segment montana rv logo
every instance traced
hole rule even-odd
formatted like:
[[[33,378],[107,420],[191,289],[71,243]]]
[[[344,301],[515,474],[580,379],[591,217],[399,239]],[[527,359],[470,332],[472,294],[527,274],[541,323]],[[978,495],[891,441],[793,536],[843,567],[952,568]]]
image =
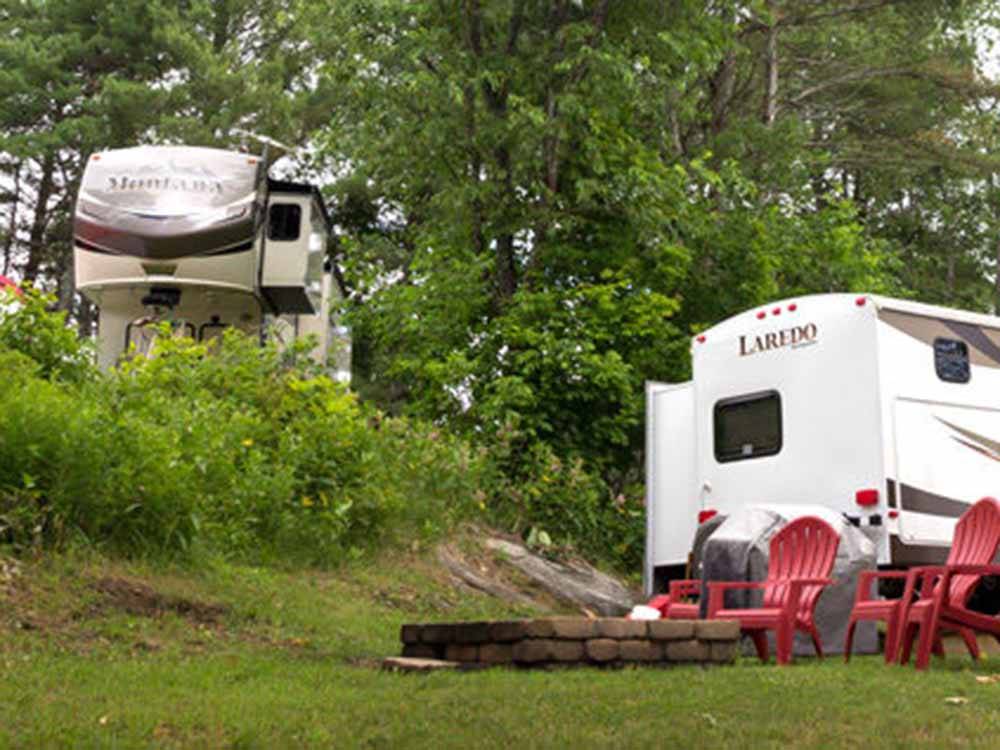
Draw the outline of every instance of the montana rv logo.
[[[173,177],[169,176],[137,178],[124,176],[118,177],[109,177],[109,191],[142,191],[157,192],[174,191],[203,194],[221,194],[223,190],[222,181],[201,178]]]
[[[818,329],[815,324],[809,323],[804,325],[791,327],[777,331],[754,336],[739,336],[740,356],[745,356],[787,347],[797,348],[817,343]]]

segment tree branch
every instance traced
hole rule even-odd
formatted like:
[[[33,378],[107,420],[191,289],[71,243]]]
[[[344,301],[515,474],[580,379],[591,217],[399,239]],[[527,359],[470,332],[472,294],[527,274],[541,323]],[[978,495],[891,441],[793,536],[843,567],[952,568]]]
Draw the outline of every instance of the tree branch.
[[[807,88],[803,90],[796,95],[788,99],[788,104],[795,105],[814,95],[847,83],[885,76],[901,76],[914,73],[911,69],[895,67],[891,68],[872,68],[850,71],[842,75]]]
[[[881,9],[893,5],[904,4],[909,0],[877,0],[876,2],[860,3],[848,7],[815,13],[784,16],[769,24],[753,15],[752,22],[745,25],[739,32],[739,36],[744,36],[748,34],[767,30],[772,26],[782,27],[801,26],[831,19],[846,15],[861,14]]]

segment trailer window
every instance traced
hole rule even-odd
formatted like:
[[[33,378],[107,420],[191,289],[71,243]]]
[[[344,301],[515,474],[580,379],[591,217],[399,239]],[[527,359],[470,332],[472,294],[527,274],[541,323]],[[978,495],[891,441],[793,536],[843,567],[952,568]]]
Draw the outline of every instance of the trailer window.
[[[714,450],[717,461],[726,462],[750,459],[777,454],[782,448],[782,428],[780,396],[775,390],[721,400],[714,406]]]
[[[967,344],[960,340],[941,338],[935,338],[934,343],[934,359],[937,376],[944,382],[965,383],[969,382],[971,376]]]
[[[298,239],[300,235],[301,215],[301,207],[295,204],[275,203],[270,206],[269,214],[268,239],[279,241],[293,241]]]

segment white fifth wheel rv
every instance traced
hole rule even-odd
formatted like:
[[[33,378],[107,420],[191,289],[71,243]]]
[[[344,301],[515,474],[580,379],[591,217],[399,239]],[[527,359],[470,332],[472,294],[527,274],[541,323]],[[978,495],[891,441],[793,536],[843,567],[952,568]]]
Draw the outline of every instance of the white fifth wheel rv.
[[[943,561],[951,542],[955,520],[979,497],[1000,494],[1000,318],[872,295],[827,294],[785,300],[739,314],[700,334],[692,342],[693,380],[679,384],[647,383],[647,528],[644,578],[647,594],[663,590],[664,582],[682,574],[698,524],[717,514],[727,514],[749,505],[821,505],[842,514],[874,541],[881,566],[905,566]]]
[[[92,154],[84,172],[74,216],[74,264],[76,288],[99,307],[99,364],[106,369],[131,350],[146,351],[156,336],[154,324],[168,320],[177,331],[205,341],[231,326],[263,337],[274,336],[284,343],[306,334],[316,334],[319,344],[313,355],[325,363],[330,345],[334,344],[335,376],[345,381],[350,375],[350,351],[345,329],[331,326],[330,309],[338,294],[325,260],[330,224],[321,196],[314,186],[269,179],[265,157],[214,149],[182,146],[145,146]]]

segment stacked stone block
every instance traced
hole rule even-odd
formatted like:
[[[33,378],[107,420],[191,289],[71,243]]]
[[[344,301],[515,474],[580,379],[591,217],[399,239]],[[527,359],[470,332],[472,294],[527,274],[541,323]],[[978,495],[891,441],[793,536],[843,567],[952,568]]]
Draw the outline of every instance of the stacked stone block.
[[[637,621],[615,618],[561,617],[510,621],[456,623],[407,624],[400,629],[404,657],[447,660],[465,665],[541,667],[556,665],[607,665],[693,663],[710,664],[731,663],[736,657],[740,633],[738,622],[720,620],[698,621],[673,620]]]

